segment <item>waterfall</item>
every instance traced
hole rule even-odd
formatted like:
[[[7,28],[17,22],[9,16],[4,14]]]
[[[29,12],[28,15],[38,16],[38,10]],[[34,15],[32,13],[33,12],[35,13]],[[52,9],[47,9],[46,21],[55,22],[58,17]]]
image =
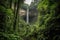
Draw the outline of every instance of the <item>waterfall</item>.
[[[29,9],[27,5],[27,13],[26,20],[28,24],[29,22]]]

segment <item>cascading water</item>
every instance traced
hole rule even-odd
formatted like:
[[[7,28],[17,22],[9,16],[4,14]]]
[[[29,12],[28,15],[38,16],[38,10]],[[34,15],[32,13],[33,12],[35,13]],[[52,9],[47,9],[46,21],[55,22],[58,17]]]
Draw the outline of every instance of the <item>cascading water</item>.
[[[26,20],[28,24],[29,22],[29,9],[27,5],[27,13]]]

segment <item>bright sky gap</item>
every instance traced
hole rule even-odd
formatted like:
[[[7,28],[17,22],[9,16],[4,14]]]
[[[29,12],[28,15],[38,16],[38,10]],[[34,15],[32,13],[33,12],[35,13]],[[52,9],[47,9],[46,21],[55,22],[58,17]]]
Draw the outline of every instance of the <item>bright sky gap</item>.
[[[23,2],[29,5],[31,4],[32,0],[26,0]]]

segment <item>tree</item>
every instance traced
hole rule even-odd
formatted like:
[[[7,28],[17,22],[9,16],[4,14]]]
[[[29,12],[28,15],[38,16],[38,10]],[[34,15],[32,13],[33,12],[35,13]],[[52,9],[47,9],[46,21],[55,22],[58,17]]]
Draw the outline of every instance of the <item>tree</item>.
[[[14,29],[16,29],[16,24],[19,18],[18,19],[19,13],[19,11],[21,3],[23,3],[23,0],[18,0],[16,5],[16,3],[15,2],[15,7],[14,12],[15,16],[14,25]],[[16,9],[16,13],[15,11]]]
[[[16,39],[21,40],[23,39],[20,38],[16,36],[18,36],[13,29],[13,22],[14,18],[12,17],[14,17],[13,10],[11,8],[12,6],[12,2],[11,4],[12,0],[0,0],[0,40],[18,40]],[[19,5],[16,6],[19,7],[19,8],[17,8],[16,14],[18,17],[17,11],[18,13],[18,11],[20,7]],[[22,0],[19,0],[19,1],[17,4],[21,3],[20,2]],[[15,37],[16,37],[16,38],[15,39]]]
[[[44,0],[40,1],[40,2],[38,6],[38,11],[40,12],[38,17],[39,23],[38,23],[40,27],[43,27],[41,28],[45,27],[45,30],[42,31],[42,33],[46,38],[48,40],[55,40],[53,39],[58,40],[59,38],[60,37],[56,38],[58,37],[54,38],[56,35],[60,35],[59,32],[59,28],[60,28],[59,25],[60,20],[59,22],[60,18],[60,17],[58,18],[57,18],[60,14],[59,15],[60,12],[59,11],[60,7],[59,9],[60,5],[59,7],[60,4],[59,3],[60,1],[54,0]],[[57,31],[56,29],[57,29],[58,29]],[[43,38],[44,40],[44,37]],[[57,26],[58,26],[58,27],[57,27]]]

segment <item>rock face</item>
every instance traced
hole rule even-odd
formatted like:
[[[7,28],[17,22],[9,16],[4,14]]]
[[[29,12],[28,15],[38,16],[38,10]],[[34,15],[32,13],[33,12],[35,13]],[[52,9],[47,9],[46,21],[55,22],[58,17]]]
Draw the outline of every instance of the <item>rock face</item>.
[[[20,16],[22,16],[26,15],[26,10],[22,9],[21,8],[19,12]]]
[[[33,22],[34,21],[35,22],[37,20],[38,12],[36,8],[31,9],[33,8],[29,9],[29,22]],[[23,18],[26,22],[27,10],[21,9],[20,9],[20,13],[19,13],[22,18],[23,16]]]

